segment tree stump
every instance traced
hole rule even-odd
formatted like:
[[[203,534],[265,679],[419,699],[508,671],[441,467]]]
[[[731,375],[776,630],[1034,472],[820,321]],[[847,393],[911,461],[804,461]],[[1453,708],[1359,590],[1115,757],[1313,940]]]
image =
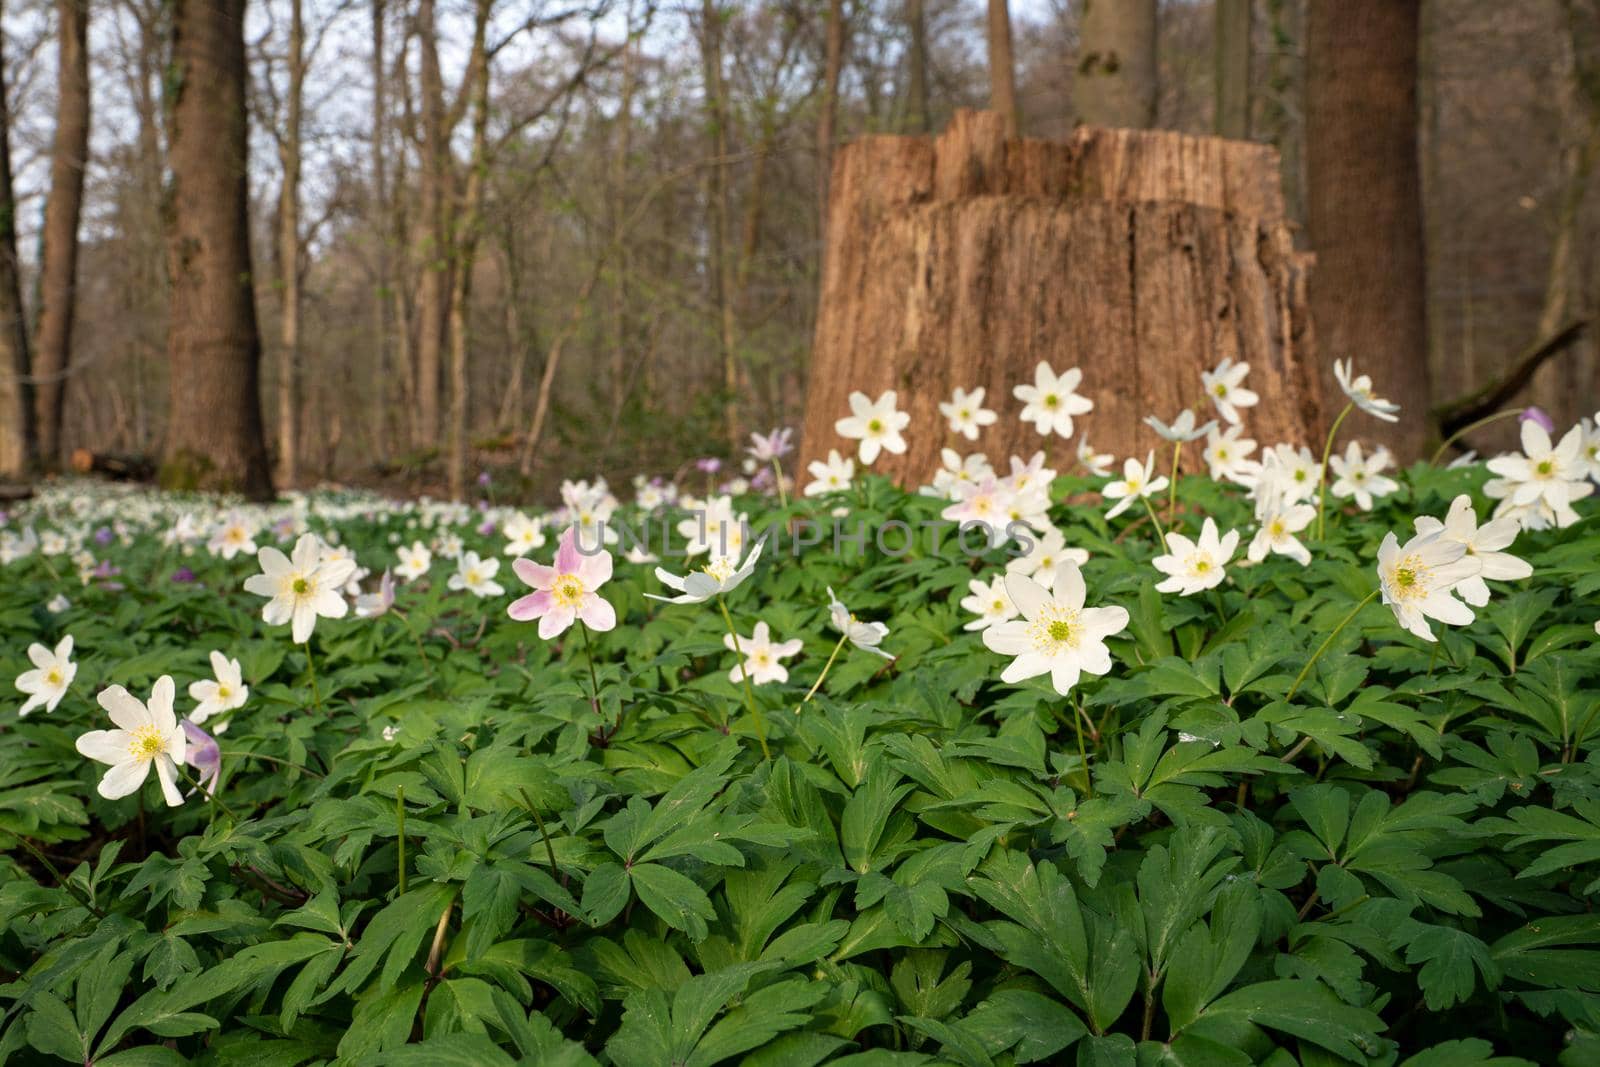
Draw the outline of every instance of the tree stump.
[[[1082,438],[1120,458],[1164,445],[1142,419],[1151,413],[1169,422],[1185,407],[1200,404],[1210,415],[1199,374],[1225,358],[1248,362],[1260,405],[1244,411],[1244,427],[1264,448],[1281,441],[1310,444],[1318,434],[1321,404],[1306,289],[1312,256],[1295,251],[1279,188],[1276,152],[1268,146],[1167,132],[1081,128],[1066,143],[1007,138],[996,113],[960,111],[939,138],[868,136],[843,147],[836,159],[802,441],[802,464],[855,446],[833,430],[853,391],[898,390],[900,407],[911,414],[905,455],[883,454],[872,469],[910,485],[921,484],[938,468],[941,447],[984,452],[1003,472],[1007,457],[1043,450],[1065,472]],[[1094,411],[1076,420],[1074,439],[1046,438],[1021,420],[1012,387],[1030,381],[1041,359],[1060,372],[1077,365],[1084,373],[1078,391],[1095,402]],[[951,437],[938,408],[955,387],[979,387],[1001,419],[974,442]],[[1199,446],[1191,446],[1185,469],[1196,470]]]

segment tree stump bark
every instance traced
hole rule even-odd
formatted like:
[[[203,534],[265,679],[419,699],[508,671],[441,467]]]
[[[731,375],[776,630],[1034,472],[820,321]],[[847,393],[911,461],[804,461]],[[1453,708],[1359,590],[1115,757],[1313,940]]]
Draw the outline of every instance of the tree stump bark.
[[[1267,146],[1166,132],[1083,128],[1065,143],[1006,138],[998,114],[962,111],[939,138],[870,136],[843,147],[834,166],[823,279],[804,422],[801,464],[855,446],[833,430],[855,389],[873,396],[892,388],[911,417],[905,455],[883,455],[872,469],[914,486],[931,478],[942,447],[985,452],[996,465],[1043,448],[1063,472],[1084,436],[1101,452],[1140,456],[1164,444],[1142,420],[1149,413],[1168,421],[1196,403],[1209,411],[1199,374],[1224,358],[1248,362],[1260,405],[1244,412],[1245,429],[1264,448],[1280,441],[1310,443],[1319,429],[1321,401],[1306,292],[1311,255],[1295,251],[1278,184],[1276,152]],[[1096,403],[1069,441],[1043,437],[1021,420],[1012,387],[1030,381],[1041,359],[1060,372],[1077,365],[1084,373],[1078,391]],[[951,437],[937,407],[957,387],[979,387],[1001,419],[974,442]],[[1185,469],[1195,470],[1199,447],[1191,446]]]

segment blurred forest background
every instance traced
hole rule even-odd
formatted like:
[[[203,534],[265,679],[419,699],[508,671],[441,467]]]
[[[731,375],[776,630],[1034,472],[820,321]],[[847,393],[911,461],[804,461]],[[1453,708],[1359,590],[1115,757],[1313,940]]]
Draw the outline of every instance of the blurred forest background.
[[[1061,138],[1082,121],[1223,134],[1277,145],[1291,214],[1302,225],[1318,211],[1315,160],[1347,150],[1305,121],[1319,49],[1361,51],[1338,77],[1374,67],[1367,107],[1414,108],[1421,228],[1373,237],[1418,248],[1426,340],[1413,355],[1331,350],[1323,327],[1322,359],[1349,355],[1386,385],[1385,359],[1418,362],[1430,404],[1445,404],[1496,380],[1527,350],[1586,320],[1600,300],[1600,0],[1091,0],[327,0],[3,0],[3,106],[11,194],[0,188],[0,261],[11,229],[16,260],[0,264],[1,431],[21,432],[17,353],[27,352],[33,428],[45,466],[61,466],[72,451],[155,457],[233,448],[254,396],[276,485],[332,479],[457,487],[487,465],[545,486],[563,476],[672,470],[697,455],[731,452],[734,436],[800,419],[821,261],[820,227],[833,146],[867,133],[939,131],[955,108],[1003,106],[1026,136]],[[184,256],[235,224],[227,199],[229,137],[246,137],[249,306],[226,306],[180,278]],[[1546,406],[1561,427],[1596,406],[1596,331],[1577,332],[1518,398]],[[240,348],[248,314],[260,343],[259,382],[220,381],[205,360],[217,346]],[[1398,13],[1381,51],[1336,33],[1351,5]],[[1102,55],[1122,56],[1110,90],[1094,79]],[[228,18],[243,24],[243,52],[228,39]]]

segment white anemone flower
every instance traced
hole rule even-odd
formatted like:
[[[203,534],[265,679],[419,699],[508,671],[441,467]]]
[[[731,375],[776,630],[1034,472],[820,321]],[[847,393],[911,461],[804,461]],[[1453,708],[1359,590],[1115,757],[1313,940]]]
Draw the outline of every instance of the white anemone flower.
[[[545,545],[546,540],[541,523],[519,512],[506,519],[501,531],[508,541],[503,552],[508,556],[521,557]]]
[[[1089,553],[1084,549],[1066,546],[1064,536],[1059,529],[1051,528],[1035,541],[1027,553],[1008,562],[1006,568],[1007,574],[1020,574],[1032,578],[1047,590],[1052,588],[1060,563],[1068,561],[1080,566],[1088,561]]]
[[[1391,607],[1399,624],[1417,637],[1430,642],[1436,640],[1426,620],[1431,619],[1451,625],[1469,625],[1475,617],[1471,608],[1453,596],[1451,591],[1463,580],[1480,574],[1482,565],[1477,558],[1466,555],[1466,544],[1443,539],[1439,530],[1431,534],[1415,536],[1402,547],[1393,532],[1387,533],[1379,549],[1377,569],[1384,603]]]
[[[399,565],[394,568],[394,574],[408,582],[414,581],[428,573],[432,563],[432,554],[423,543],[417,541],[398,550]]]
[[[1106,514],[1107,519],[1114,518],[1132,505],[1134,501],[1155,495],[1170,485],[1167,476],[1154,476],[1154,452],[1151,451],[1142,465],[1136,458],[1130,457],[1124,461],[1123,480],[1111,482],[1102,489],[1102,494],[1106,499],[1118,501]]]
[[[1253,439],[1243,437],[1243,426],[1232,425],[1221,431],[1214,427],[1206,434],[1206,444],[1202,454],[1208,468],[1208,474],[1213,480],[1233,482],[1237,484],[1249,484],[1259,475],[1261,464],[1249,458],[1256,449],[1258,443]]]
[[[187,695],[198,704],[187,718],[199,726],[212,716],[242,707],[248,699],[249,689],[243,682],[240,662],[214,650],[209,655],[215,679],[203,679],[190,683]]]
[[[1581,425],[1575,425],[1554,445],[1547,430],[1532,420],[1523,420],[1520,428],[1523,451],[1489,460],[1486,467],[1499,477],[1485,484],[1484,491],[1489,497],[1503,500],[1497,515],[1525,507],[1523,525],[1535,528],[1551,525],[1564,529],[1579,518],[1570,504],[1591,495],[1596,487],[1587,478],[1587,465],[1582,458],[1584,432]]]
[[[1129,613],[1120,606],[1085,608],[1086,589],[1078,566],[1070,561],[1060,565],[1050,591],[1028,576],[1012,574],[1006,576],[1006,588],[1023,618],[988,627],[982,636],[986,646],[999,654],[1015,657],[1002,673],[1002,680],[1012,684],[1047,673],[1057,693],[1065,696],[1077,684],[1082,674],[1105,675],[1113,665],[1105,640],[1127,628]]]
[[[356,565],[352,559],[325,560],[323,547],[315,535],[307,533],[299,537],[289,558],[273,546],[263,546],[256,555],[263,572],[248,578],[243,585],[246,591],[269,598],[263,610],[263,619],[270,625],[291,624],[291,638],[297,644],[305,644],[312,635],[318,617],[343,618],[350,608],[339,592],[355,573]]]
[[[1152,559],[1153,566],[1168,577],[1154,587],[1162,593],[1177,592],[1184,597],[1219,586],[1225,578],[1227,564],[1231,562],[1240,538],[1238,530],[1231,530],[1220,537],[1214,519],[1206,517],[1198,541],[1176,533],[1166,534],[1167,553]]]
[[[185,763],[186,736],[174,713],[175,688],[171,676],[163,675],[154,684],[148,706],[117,684],[99,692],[97,699],[118,729],[91,731],[77,738],[76,749],[87,758],[110,765],[98,786],[100,796],[115,800],[132,794],[142,786],[154,764],[165,801],[170,806],[179,806],[184,802],[177,785],[178,765]]]
[[[1058,377],[1048,363],[1041,361],[1036,367],[1034,385],[1022,384],[1013,387],[1013,395],[1025,405],[1020,417],[1023,422],[1032,422],[1040,435],[1047,436],[1053,433],[1069,439],[1074,431],[1073,417],[1093,411],[1093,401],[1078,394],[1076,390],[1082,379],[1082,371],[1076,367],[1070,368]]]
[[[835,430],[840,436],[860,441],[858,455],[862,465],[871,466],[883,450],[899,455],[906,451],[907,445],[901,433],[910,422],[910,415],[897,409],[897,394],[895,390],[887,390],[874,401],[859,391],[849,394],[851,416],[836,421]]]
[[[962,626],[965,631],[978,631],[1015,618],[1018,612],[1005,588],[1004,575],[999,575],[989,582],[972,578],[967,585],[971,593],[960,601],[960,607],[978,616]]]
[[[77,672],[77,665],[71,659],[74,642],[72,635],[65,635],[53,651],[40,643],[30,644],[27,654],[35,669],[25,671],[16,678],[15,686],[29,698],[19,710],[19,718],[42,706],[46,712],[53,712],[66,694]]]
[[[1309,551],[1295,535],[1307,528],[1317,515],[1317,508],[1311,504],[1288,501],[1276,492],[1262,499],[1258,508],[1259,527],[1248,549],[1247,556],[1253,562],[1261,562],[1269,553],[1286,556],[1307,567],[1312,560]]]
[[[788,681],[788,671],[781,661],[799,653],[804,645],[800,639],[778,642],[773,640],[767,622],[757,621],[752,636],[735,638],[732,634],[723,634],[723,644],[730,650],[743,657],[743,662],[731,669],[729,676],[734,683],[741,684],[747,675],[752,684],[759,685],[775,682],[781,684]]]
[[[890,660],[894,659],[893,655],[878,647],[889,632],[887,625],[881,622],[866,622],[859,620],[834,594],[830,586],[828,592],[831,626],[855,647]]]
[[[1351,402],[1364,411],[1384,421],[1397,422],[1400,406],[1392,402],[1375,396],[1373,392],[1373,383],[1368,375],[1353,376],[1353,360],[1335,360],[1333,365],[1335,376],[1342,390]]]
[[[1458,582],[1454,590],[1470,605],[1480,607],[1487,605],[1491,595],[1485,580],[1511,581],[1530,577],[1534,570],[1529,563],[1502,550],[1512,545],[1521,528],[1514,518],[1500,518],[1479,526],[1470,495],[1462,494],[1455,498],[1443,522],[1429,516],[1418,517],[1414,524],[1418,535],[1440,535],[1441,539],[1464,544],[1467,557],[1476,558],[1481,564],[1480,572]]]
[[[476,552],[466,551],[459,557],[457,571],[448,578],[447,587],[452,590],[466,590],[481,598],[500,596],[506,591],[495,579],[500,566],[500,560],[493,558],[482,560]]]
[[[1114,456],[1108,453],[1098,453],[1085,437],[1080,442],[1076,450],[1075,459],[1090,477],[1107,477],[1111,476]]]
[[[1218,425],[1215,419],[1198,426],[1194,411],[1186,409],[1179,414],[1172,424],[1168,425],[1153,415],[1146,416],[1144,421],[1166,441],[1176,443],[1185,443],[1197,440],[1205,436]]]
[[[851,486],[855,473],[854,460],[842,456],[837,450],[830,450],[826,460],[815,460],[809,463],[807,469],[813,480],[804,487],[803,494],[809,498],[847,490]]]
[[[1241,421],[1238,409],[1255,406],[1260,400],[1256,393],[1243,387],[1243,382],[1250,369],[1249,363],[1234,364],[1231,358],[1225,358],[1211,372],[1202,372],[1202,381],[1207,394],[1223,420],[1236,427]]]
[[[1398,490],[1400,484],[1381,473],[1391,465],[1392,457],[1387,449],[1380,445],[1370,456],[1365,456],[1359,442],[1352,441],[1348,445],[1343,456],[1335,455],[1330,458],[1330,466],[1336,478],[1330,486],[1331,493],[1340,500],[1353,497],[1362,511],[1372,511],[1375,497],[1382,497]]]
[[[700,603],[730,592],[744,582],[753,572],[762,554],[763,543],[757,542],[741,566],[737,557],[716,555],[703,568],[693,571],[682,577],[674,575],[659,567],[655,571],[657,578],[665,585],[678,592],[679,596],[671,597],[645,593],[647,598],[671,603],[686,604]]]
[[[940,413],[946,418],[950,432],[959,434],[969,440],[977,440],[983,428],[996,423],[998,416],[993,410],[982,407],[986,392],[985,388],[980,387],[969,392],[957,386],[953,391],[950,401],[939,404]]]

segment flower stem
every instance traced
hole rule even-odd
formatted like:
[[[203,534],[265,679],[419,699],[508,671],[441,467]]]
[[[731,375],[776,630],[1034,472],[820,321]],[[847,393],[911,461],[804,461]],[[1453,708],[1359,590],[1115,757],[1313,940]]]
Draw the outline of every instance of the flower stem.
[[[188,769],[187,765],[175,762],[174,765],[188,782],[207,799],[208,803],[220,808],[230,819],[237,823],[239,820],[237,816],[217,794],[217,789],[207,790],[195,775]]]
[[[847,639],[848,634],[842,634],[829,656],[822,671],[795,710],[795,714],[799,714],[806,703],[808,703],[819,689],[834,661]]]
[[[1356,405],[1352,402],[1347,404],[1332,424],[1325,445],[1319,470],[1318,528],[1317,537],[1319,541],[1323,540],[1325,532],[1325,511],[1328,480],[1327,469],[1332,447],[1337,433],[1343,421]]]
[[[97,917],[102,919],[106,917],[105,912],[98,907],[74,884],[67,880],[45,854],[20,834],[6,827],[0,826],[0,830],[15,838],[27,852],[44,867],[60,886]]]
[[[598,696],[598,686],[597,675],[591,639],[588,628],[580,619],[578,623],[579,628],[582,633],[587,657],[589,674],[591,681],[591,705],[596,715],[603,718]],[[621,726],[621,712],[619,707],[618,721],[612,731],[613,734]]]
[[[319,713],[326,713],[322,702],[314,660],[310,646],[309,639],[302,646],[307,659],[309,677],[313,695],[314,706]]]
[[[777,458],[775,456],[771,461],[771,463],[775,478],[775,483],[780,499],[780,508],[787,512],[788,505],[782,470]]]
[[[718,594],[717,601],[729,635],[733,643],[736,656],[739,661],[739,671],[743,686],[746,707],[750,714],[756,727],[758,739],[765,758],[770,759],[770,751],[767,744],[764,720],[756,703],[739,639],[723,596]]]
[[[403,612],[391,608],[391,613],[400,619],[403,625],[415,642],[420,658],[431,678],[436,678],[432,662],[425,649],[420,635]]]
[[[1174,443],[1173,458],[1171,470],[1169,489],[1169,504],[1167,513],[1169,523],[1175,522],[1176,496],[1183,443],[1181,440]]]
[[[407,890],[407,875],[405,826],[406,812],[403,785],[399,785],[396,792],[397,841],[397,879],[398,895],[404,895]]]
[[[1073,719],[1076,732],[1080,758],[1083,768],[1086,797],[1093,798],[1093,788],[1091,775],[1087,757],[1083,731],[1083,713],[1080,705],[1075,699],[1073,703],[1074,711]]]
[[[1360,611],[1377,596],[1380,590],[1374,589],[1354,607],[1324,640],[1301,670],[1286,695],[1286,701],[1292,698],[1314,665],[1338,635],[1354,618]]]
[[[220,754],[226,758],[255,759],[296,770],[302,773],[320,780],[325,779],[326,776],[302,765],[286,760],[260,753],[241,750],[231,750]]]
[[[1458,430],[1444,440],[1429,460],[1429,466],[1437,466],[1449,446],[1466,435],[1484,426],[1502,419],[1522,414],[1524,409],[1506,409],[1481,418]]]
[[[1152,505],[1147,495],[1141,495],[1141,500],[1158,535],[1158,546],[1165,550],[1165,533]]]

